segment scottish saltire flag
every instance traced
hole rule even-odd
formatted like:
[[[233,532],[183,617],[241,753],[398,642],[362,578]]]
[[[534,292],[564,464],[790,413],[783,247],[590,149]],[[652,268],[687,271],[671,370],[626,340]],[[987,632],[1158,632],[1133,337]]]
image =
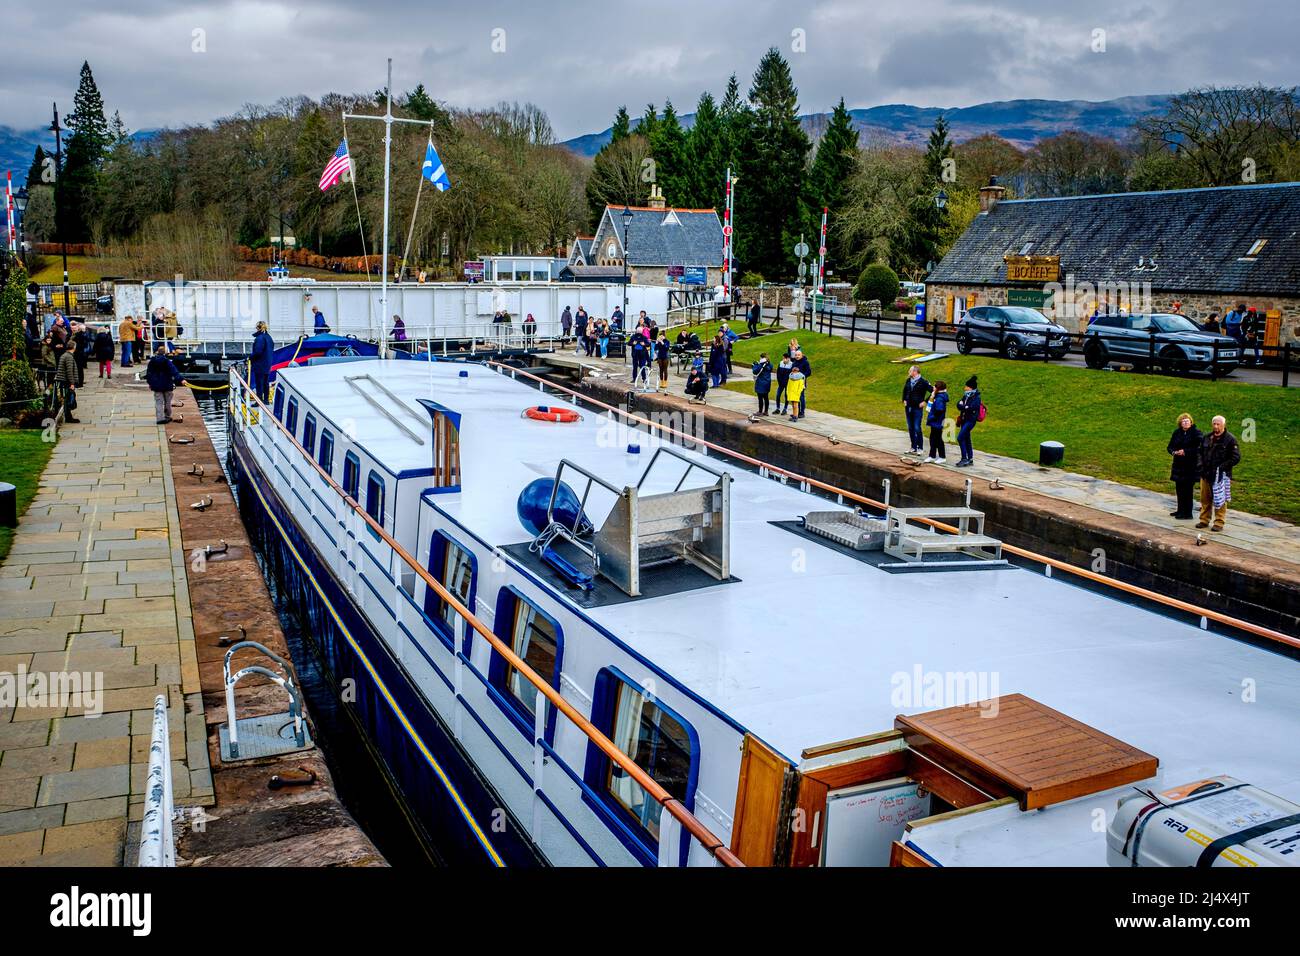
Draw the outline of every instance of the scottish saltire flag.
[[[344,173],[350,169],[350,158],[345,138],[324,169],[319,182],[320,191],[325,191],[340,181]]]
[[[430,138],[427,144],[426,152],[421,175],[440,191],[446,191],[451,185],[444,166],[438,155]]]

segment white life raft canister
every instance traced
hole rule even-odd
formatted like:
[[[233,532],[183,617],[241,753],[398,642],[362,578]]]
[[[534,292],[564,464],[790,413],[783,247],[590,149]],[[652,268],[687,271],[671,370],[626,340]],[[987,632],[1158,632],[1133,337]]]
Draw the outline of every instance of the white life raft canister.
[[[1235,778],[1223,776],[1201,780],[1160,792],[1135,791],[1121,798],[1107,832],[1107,859],[1110,866],[1155,867],[1264,867],[1300,865],[1300,806]]]

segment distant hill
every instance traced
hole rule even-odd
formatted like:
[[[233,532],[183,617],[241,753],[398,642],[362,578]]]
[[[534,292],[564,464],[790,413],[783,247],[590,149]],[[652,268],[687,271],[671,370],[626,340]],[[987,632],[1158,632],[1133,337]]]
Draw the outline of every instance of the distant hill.
[[[20,130],[0,125],[0,189],[3,188],[3,177],[6,171],[12,171],[15,190],[24,186],[27,173],[31,165],[37,144],[52,153],[54,149],[54,138],[48,127]],[[133,140],[146,140],[158,133],[158,129],[137,131],[131,134]]]
[[[1016,100],[991,102],[963,108],[918,107],[902,104],[893,104],[849,111],[864,143],[875,137],[902,144],[923,145],[937,117],[941,112],[948,120],[954,140],[959,142],[989,133],[996,134],[1025,149],[1040,140],[1067,130],[1079,130],[1117,140],[1126,139],[1135,120],[1163,111],[1169,102],[1169,95],[1123,97],[1100,102],[1043,100]],[[580,156],[594,156],[610,139],[611,129],[585,134],[560,143]],[[827,112],[801,115],[801,122],[815,136],[828,120]],[[693,123],[694,114],[687,114],[680,119],[688,129]]]

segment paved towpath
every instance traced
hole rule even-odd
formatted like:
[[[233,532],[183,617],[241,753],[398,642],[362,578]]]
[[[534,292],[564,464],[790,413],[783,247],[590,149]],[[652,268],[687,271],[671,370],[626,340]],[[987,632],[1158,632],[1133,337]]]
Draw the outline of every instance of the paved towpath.
[[[177,804],[211,804],[212,786],[192,625],[175,498],[163,429],[155,424],[152,394],[121,372],[110,383],[95,379],[93,363],[84,389],[79,391],[81,425],[64,425],[37,494],[17,530],[11,552],[0,570],[0,683],[26,671],[31,690],[50,685],[50,675],[88,675],[86,687],[102,679],[102,692],[66,699],[0,698],[0,865],[133,865],[143,804],[155,695],[168,695],[174,792]],[[179,412],[198,418],[192,399]]]
[[[1300,530],[1291,523],[1230,509],[1224,532],[1196,531],[1193,521],[1176,521],[1168,515],[1175,505],[1171,483],[1169,494],[979,451],[977,429],[975,466],[956,470],[956,441],[948,445],[952,455],[946,465],[924,464],[923,468],[951,468],[975,480],[999,480],[1003,485],[1014,486],[1194,537],[1199,533],[1213,538],[1214,542],[1300,564]],[[799,423],[773,416],[769,424],[774,428],[798,428],[878,450],[905,455],[911,443],[905,430],[875,425],[815,410],[816,383],[809,389],[813,404]],[[601,376],[630,379],[630,367],[621,359],[603,359],[575,356],[571,349],[539,358],[551,366],[585,366]],[[707,404],[747,414],[757,411],[754,395],[723,389],[710,389]],[[680,396],[684,380],[674,371],[670,379],[670,391]],[[744,381],[749,378],[747,369],[740,369]]]

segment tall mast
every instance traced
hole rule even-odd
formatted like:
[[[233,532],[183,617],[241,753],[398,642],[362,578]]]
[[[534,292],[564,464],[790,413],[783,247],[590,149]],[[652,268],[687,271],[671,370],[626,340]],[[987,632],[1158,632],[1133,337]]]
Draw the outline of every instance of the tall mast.
[[[387,336],[385,332],[388,312],[387,300],[390,203],[390,170],[392,127],[394,123],[408,123],[422,126],[427,125],[427,121],[395,117],[392,112],[392,61],[389,57],[387,70],[386,107],[383,115],[343,114],[345,119],[381,121],[385,124],[384,154],[383,249],[381,255],[381,279],[380,326],[378,332],[379,356],[387,357]]]

